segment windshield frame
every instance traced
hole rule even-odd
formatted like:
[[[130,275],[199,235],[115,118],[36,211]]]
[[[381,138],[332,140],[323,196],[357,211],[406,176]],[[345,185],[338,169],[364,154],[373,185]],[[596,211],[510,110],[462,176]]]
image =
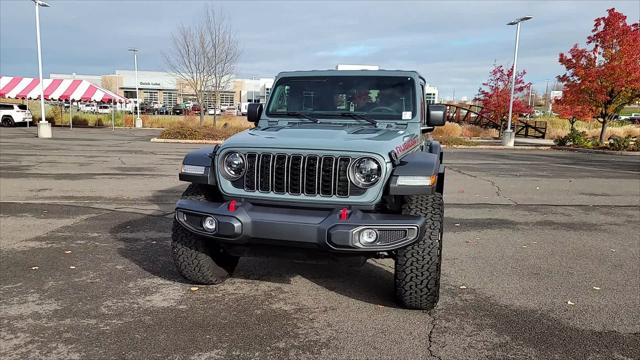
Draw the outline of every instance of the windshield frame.
[[[265,114],[268,118],[292,120],[292,117],[281,111],[270,111],[273,102],[277,100],[275,96],[279,86],[283,86],[283,82],[293,80],[302,80],[317,81],[325,79],[358,77],[374,79],[387,78],[406,78],[410,82],[411,114],[411,118],[407,119],[398,118],[397,114],[393,114],[393,119],[390,114],[378,113],[370,113],[366,111],[362,111],[336,110],[334,114],[333,112],[321,109],[313,111],[300,111],[306,115],[312,116],[317,119],[327,119],[336,120],[342,122],[363,122],[363,120],[350,117],[344,115],[345,112],[350,112],[357,116],[364,116],[378,121],[401,122],[407,123],[413,121],[420,116],[420,109],[418,105],[420,91],[416,88],[422,83],[413,77],[406,74],[396,74],[373,75],[367,74],[357,75],[347,74],[343,75],[337,74],[319,75],[308,76],[304,75],[296,76],[285,76],[278,78],[272,88],[269,98],[265,107]]]

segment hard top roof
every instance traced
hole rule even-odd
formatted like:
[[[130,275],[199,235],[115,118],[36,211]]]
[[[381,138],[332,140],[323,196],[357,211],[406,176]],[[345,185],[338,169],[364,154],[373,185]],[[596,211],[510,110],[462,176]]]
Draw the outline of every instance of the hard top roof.
[[[330,69],[328,70],[312,70],[288,71],[280,72],[277,76],[277,78],[285,77],[300,76],[300,77],[305,76],[399,76],[416,77],[425,82],[427,81],[416,71],[400,70],[340,70]]]

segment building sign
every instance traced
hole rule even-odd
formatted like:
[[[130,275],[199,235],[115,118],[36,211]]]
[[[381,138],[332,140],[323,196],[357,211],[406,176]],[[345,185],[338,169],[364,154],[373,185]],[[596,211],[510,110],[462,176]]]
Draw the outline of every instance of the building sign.
[[[136,82],[135,71],[123,70],[116,70],[116,75],[122,76],[122,87],[125,88],[131,89],[136,87],[136,85],[140,88],[144,89],[165,90],[176,90],[176,84],[177,80],[176,77],[168,73],[161,72],[143,71],[138,71],[138,81]]]

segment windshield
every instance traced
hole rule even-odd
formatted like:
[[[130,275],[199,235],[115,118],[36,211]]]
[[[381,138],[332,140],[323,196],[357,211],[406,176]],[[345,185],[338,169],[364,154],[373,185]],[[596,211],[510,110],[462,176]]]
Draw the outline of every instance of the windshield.
[[[351,114],[363,115],[371,118],[385,120],[410,120],[415,113],[415,88],[414,81],[411,77],[387,76],[321,76],[317,77],[283,77],[276,84],[271,95],[267,111],[268,116],[283,116],[294,113],[303,113],[316,117],[347,117]]]

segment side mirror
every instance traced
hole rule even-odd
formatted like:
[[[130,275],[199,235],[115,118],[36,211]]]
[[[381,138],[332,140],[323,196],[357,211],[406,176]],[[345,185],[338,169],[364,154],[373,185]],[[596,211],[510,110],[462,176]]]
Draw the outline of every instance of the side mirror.
[[[249,105],[248,103],[247,113],[247,117],[248,121],[253,123],[257,125],[259,121],[263,111],[263,105],[259,103],[250,103]]]
[[[446,115],[447,109],[446,105],[442,104],[429,104],[427,110],[427,114],[426,125],[429,127],[443,126],[446,121]]]

